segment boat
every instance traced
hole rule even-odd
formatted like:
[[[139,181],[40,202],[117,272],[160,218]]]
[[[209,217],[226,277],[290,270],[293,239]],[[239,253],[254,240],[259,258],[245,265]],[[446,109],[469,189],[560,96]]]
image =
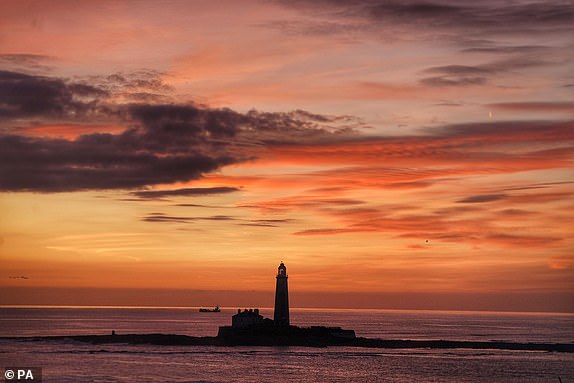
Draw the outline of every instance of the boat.
[[[219,305],[218,305],[214,307],[216,308],[211,309],[207,308],[201,308],[200,307],[199,312],[207,313],[208,312],[221,312]]]

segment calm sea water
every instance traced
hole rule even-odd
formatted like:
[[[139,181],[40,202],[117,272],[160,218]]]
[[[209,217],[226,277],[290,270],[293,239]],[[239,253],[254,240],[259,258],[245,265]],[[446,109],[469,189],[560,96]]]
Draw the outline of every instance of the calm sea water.
[[[287,347],[222,347],[123,345],[91,345],[67,341],[50,341],[30,342],[0,339],[0,367],[17,366],[43,367],[44,382],[327,382],[505,382],[560,382],[574,382],[574,355],[562,353],[488,350],[392,350],[343,347],[319,348]],[[328,310],[294,309],[291,314],[293,325],[331,325],[354,329],[358,336],[393,339],[502,340],[520,342],[545,342],[574,343],[574,314],[544,314],[367,310]],[[118,333],[172,333],[202,336],[214,336],[219,325],[228,325],[235,310],[223,309],[221,313],[201,313],[195,308],[0,308],[0,336],[22,336],[88,334],[109,334],[113,328]],[[261,314],[270,317],[273,311],[263,309]]]

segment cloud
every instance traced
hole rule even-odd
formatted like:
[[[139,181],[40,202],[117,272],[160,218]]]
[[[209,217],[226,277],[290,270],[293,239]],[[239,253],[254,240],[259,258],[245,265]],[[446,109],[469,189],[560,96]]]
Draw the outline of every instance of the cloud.
[[[292,219],[284,218],[286,219],[261,219],[248,221],[244,223],[240,223],[239,225],[243,226],[264,227],[277,227],[281,224],[294,222],[296,220]]]
[[[272,161],[285,164],[338,166],[338,169],[318,171],[315,175],[324,178],[347,180],[351,183],[357,181],[352,177],[357,174],[365,181],[371,181],[374,185],[388,184],[395,182],[410,182],[468,174],[470,168],[472,174],[479,169],[491,173],[570,166],[572,150],[568,143],[574,141],[574,121],[496,121],[481,123],[451,124],[422,130],[425,135],[385,136],[356,137],[343,141],[293,145],[273,145],[268,159],[265,153],[261,153],[261,161]],[[551,157],[545,150],[554,150]],[[320,187],[339,186],[344,185],[320,185]]]
[[[548,101],[534,101],[532,102],[517,102],[495,103],[484,105],[488,108],[502,110],[526,112],[559,112],[574,113],[574,102]]]
[[[186,196],[204,196],[208,195],[228,193],[233,192],[241,190],[234,187],[210,187],[208,188],[189,188],[166,190],[147,190],[131,192],[130,194],[143,199],[156,199],[165,197]]]
[[[484,240],[509,247],[544,247],[562,241],[562,238],[547,236],[525,235],[520,235],[504,233],[495,233],[484,236]]]
[[[468,77],[462,76],[448,77],[442,76],[440,77],[431,77],[425,78],[420,81],[423,85],[434,87],[457,86],[465,86],[484,85],[487,83],[487,79],[484,77]]]
[[[99,119],[108,120],[121,118],[129,115],[126,104],[134,101],[155,104],[172,100],[167,94],[173,89],[161,81],[161,73],[154,71],[139,71],[125,74],[121,73],[105,76],[89,76],[73,80],[25,73],[17,71],[0,70],[0,120],[7,120],[15,118],[28,119],[41,117],[69,121],[82,121],[88,118],[92,123]],[[19,60],[33,60],[27,55],[16,55]]]
[[[364,201],[354,199],[317,196],[297,196],[277,199],[270,201],[261,201],[254,203],[241,204],[240,207],[253,208],[260,210],[265,213],[275,213],[286,212],[295,209],[323,208],[328,207],[335,207],[360,205],[364,203]]]
[[[58,118],[73,118],[77,115],[87,113],[97,99],[107,95],[105,91],[90,85],[75,83],[68,83],[60,79],[7,71],[0,71],[0,119],[15,118],[27,118],[40,116]]]
[[[508,197],[507,195],[503,194],[485,194],[483,195],[478,195],[465,198],[457,201],[459,203],[483,203],[496,201],[504,199]]]
[[[562,255],[551,257],[549,261],[549,266],[551,269],[558,270],[565,270],[574,267],[574,255],[570,254],[566,254],[568,255]]]
[[[51,192],[104,189],[126,189],[164,183],[170,183],[198,178],[205,173],[213,171],[224,165],[240,161],[228,155],[213,155],[198,153],[193,151],[171,154],[167,146],[166,151],[151,152],[146,148],[156,144],[147,141],[140,134],[129,131],[119,135],[105,134],[96,134],[84,135],[72,141],[60,139],[45,139],[8,135],[0,136],[0,189],[4,191],[32,191]]]
[[[197,217],[185,216],[173,216],[160,213],[151,213],[141,219],[143,220],[141,221],[153,223],[184,223],[186,224],[201,221],[228,221],[240,226],[267,227],[277,227],[283,224],[294,222],[296,220],[288,218],[266,219],[243,219],[226,215],[218,215]]]
[[[94,87],[101,90],[107,94],[105,100],[110,104],[127,104],[135,102],[154,104],[165,104],[173,102],[173,87],[165,83],[163,79],[165,74],[161,72],[153,70],[139,70],[131,72],[120,72],[109,75],[96,75],[88,76],[74,80],[78,84]]]
[[[218,215],[205,217],[199,217],[177,216],[172,216],[166,215],[162,213],[152,213],[142,218],[142,221],[146,222],[173,223],[190,223],[196,221],[232,221],[236,220],[234,217],[222,215]]]
[[[440,102],[433,105],[439,106],[458,107],[465,105],[464,103],[460,102],[451,101],[447,100],[443,100]]]
[[[568,2],[544,2],[506,3],[486,1],[480,1],[472,3],[462,3],[455,1],[446,2],[430,1],[415,1],[404,2],[382,1],[368,2],[377,4],[371,7],[370,13],[373,18],[381,20],[390,18],[403,23],[412,24],[424,23],[436,28],[453,28],[504,34],[528,31],[549,32],[556,32],[571,26],[569,24],[574,16],[574,6]]]
[[[437,242],[452,242],[460,244],[469,244],[473,246],[487,246],[521,248],[531,248],[535,247],[549,249],[563,241],[563,237],[556,235],[540,234],[545,231],[524,230],[521,226],[510,225],[505,227],[498,224],[504,220],[507,225],[517,216],[511,213],[510,220],[506,221],[509,212],[495,212],[487,219],[488,210],[474,210],[471,219],[464,210],[449,209],[440,213],[428,214],[408,214],[394,213],[383,207],[379,209],[375,207],[366,209],[347,209],[320,211],[324,215],[330,217],[336,225],[329,227],[313,228],[294,232],[293,235],[302,236],[313,236],[338,235],[360,233],[380,233],[396,240],[407,239],[416,239]],[[522,219],[528,217],[520,213]]]
[[[195,179],[222,166],[244,160],[240,154],[235,155],[226,150],[226,144],[218,142],[211,136],[219,137],[228,134],[228,127],[234,123],[225,119],[231,112],[202,110],[194,106],[148,105],[128,105],[124,112],[134,124],[119,134],[99,133],[81,135],[72,140],[5,135],[0,136],[0,189],[9,191],[24,190],[50,192],[96,189],[123,189]],[[65,97],[39,98],[40,107],[35,102],[37,95],[30,93],[17,110],[19,115],[51,114],[52,108],[65,106],[70,103],[68,88],[56,80],[45,80],[48,88],[59,90]],[[38,79],[32,79],[38,89]],[[87,90],[75,87],[75,92]],[[190,116],[198,116],[202,119],[195,120]],[[16,77],[28,81],[29,77]],[[39,87],[44,86],[41,79]]]
[[[357,18],[381,28],[391,33],[410,32],[414,29],[421,33],[425,33],[429,39],[447,31],[458,32],[462,30],[475,36],[485,34],[498,34],[502,35],[532,33],[563,33],[573,29],[574,5],[570,2],[557,1],[553,2],[499,2],[483,0],[471,3],[451,0],[443,1],[432,0],[428,1],[414,0],[401,1],[377,0],[361,0],[355,1],[323,0],[310,3],[305,1],[282,1],[286,6],[327,13],[332,18],[357,22]],[[395,29],[401,25],[404,29]]]
[[[215,206],[198,204],[182,203],[178,204],[174,204],[174,206],[179,207],[189,207],[206,208],[220,208],[220,206]],[[138,199],[134,199],[134,201],[139,201]]]
[[[522,219],[538,214],[535,212],[522,209],[517,209],[511,208],[513,209],[505,209],[498,212],[498,214],[507,218],[513,218]]]
[[[35,72],[44,72],[49,71],[50,67],[45,63],[52,60],[52,57],[44,55],[32,54],[0,54],[0,68],[7,70],[22,70],[24,69]]]
[[[373,229],[372,230],[364,229],[354,229],[350,228],[346,229],[340,228],[319,228],[317,229],[309,229],[300,231],[293,233],[294,235],[301,236],[327,235],[346,234],[361,232],[377,231]]]
[[[509,73],[521,69],[538,68],[543,67],[556,66],[568,62],[568,60],[561,60],[559,54],[553,55],[544,55],[540,56],[532,55],[517,55],[503,59],[489,62],[477,66],[478,69],[482,69],[493,74],[498,73]],[[557,59],[553,56],[559,57]]]
[[[572,153],[567,143],[573,140],[573,121],[496,121],[441,126],[425,132],[425,136],[374,137],[360,136],[356,128],[363,126],[361,121],[349,116],[320,115],[301,110],[285,113],[253,111],[241,113],[225,108],[212,108],[196,104],[114,103],[109,99],[110,92],[90,84],[11,72],[0,72],[0,96],[6,101],[0,105],[0,114],[7,124],[15,123],[16,119],[57,116],[61,119],[92,121],[92,115],[80,112],[89,108],[99,111],[97,116],[125,128],[107,133],[89,133],[66,139],[12,134],[0,134],[0,190],[49,192],[108,189],[133,189],[198,179],[225,166],[258,159],[263,162],[268,160],[343,167],[346,171],[343,175],[339,169],[317,171],[311,174],[316,187],[348,187],[425,188],[451,177],[469,173],[461,164],[473,164],[473,171],[481,167],[492,173],[566,166]],[[427,69],[426,73],[472,75],[486,70],[473,66],[440,66]],[[139,198],[162,198],[152,190],[142,190]],[[536,142],[538,151],[527,152],[515,148]],[[22,90],[18,97],[9,97],[10,89]],[[433,165],[441,165],[440,170],[428,168]]]
[[[428,68],[423,71],[426,73],[435,73],[453,75],[480,75],[491,72],[491,70],[475,66],[455,65],[449,65],[445,66],[437,66]]]
[[[99,86],[112,89],[119,89],[135,91],[137,90],[141,91],[144,90],[158,92],[166,92],[171,91],[174,89],[163,82],[162,77],[163,73],[152,70],[141,70],[133,72],[125,73],[120,72],[106,76],[93,76],[88,79],[92,82],[97,82]]]
[[[322,224],[308,225],[292,234],[302,236],[323,236],[362,233],[379,233],[398,240],[413,238],[456,243],[474,247],[553,248],[561,243],[565,235],[560,228],[530,230],[525,228],[540,225],[540,219],[548,219],[557,203],[568,201],[572,193],[569,182],[518,183],[510,176],[506,182],[495,176],[492,182],[485,178],[491,175],[522,174],[521,178],[540,170],[568,171],[572,166],[574,136],[573,121],[553,121],[493,121],[482,123],[452,124],[425,130],[426,135],[389,137],[364,137],[343,141],[318,144],[278,145],[271,147],[273,156],[268,160],[276,165],[329,166],[327,170],[313,170],[292,179],[295,185],[305,185],[309,190],[298,195],[248,203],[243,206],[260,209],[262,213],[286,216],[303,211],[321,219]],[[381,206],[378,198],[355,199],[357,195],[375,193],[392,196],[398,187],[404,190],[398,198],[439,202],[436,198],[445,190],[449,190],[447,205],[426,213],[423,204],[399,209],[400,206]],[[488,188],[466,197],[459,197],[469,192],[467,181],[470,177],[477,182],[487,182]],[[319,193],[320,189],[332,193],[330,198]],[[539,213],[540,205],[545,203],[545,213]],[[342,203],[328,203],[331,198]],[[260,158],[261,163],[265,165],[267,158]],[[484,205],[498,201],[503,204]]]
[[[551,66],[558,65],[562,61],[556,60],[534,58],[529,55],[519,55],[517,56],[473,66],[461,65],[452,65],[436,66],[425,69],[422,73],[427,74],[439,74],[436,76],[426,77],[420,80],[421,84],[432,87],[453,86],[483,85],[487,84],[488,80],[498,74],[507,73],[521,69],[528,68]]]
[[[273,20],[275,27],[291,34],[326,35],[330,33],[334,37],[352,42],[365,41],[385,42],[389,40],[399,43],[410,42],[439,44],[441,51],[448,45],[454,45],[459,62],[454,62],[443,52],[440,57],[448,64],[431,68],[417,83],[434,91],[438,88],[459,88],[492,85],[520,87],[523,81],[516,71],[551,66],[558,67],[556,73],[568,72],[572,48],[562,37],[574,34],[574,4],[567,1],[499,2],[483,0],[470,3],[452,0],[362,0],[354,1],[321,0],[312,2],[298,1],[278,1],[285,6],[299,10],[305,17],[296,22]],[[414,87],[408,83],[393,93],[390,85],[365,82],[362,86],[365,96],[398,99]],[[475,64],[477,55],[496,57],[494,61]],[[421,90],[416,88],[410,99],[421,97]],[[543,37],[547,43],[539,43]],[[492,80],[496,78],[499,84]]]
[[[539,53],[541,54],[547,52],[553,48],[548,46],[538,45],[519,45],[515,46],[503,45],[503,46],[490,43],[486,44],[480,43],[476,46],[471,48],[462,49],[462,52],[469,53],[478,53],[501,54],[526,54]]]
[[[192,104],[132,104],[114,103],[111,91],[90,84],[0,70],[0,118],[5,120],[4,124],[15,124],[16,119],[54,118],[68,122],[73,121],[92,122],[100,118],[126,127],[119,133],[90,133],[67,139],[6,134],[0,135],[0,191],[31,191],[52,192],[106,189],[130,189],[197,179],[224,166],[252,159],[258,148],[271,144],[290,144],[309,141],[314,142],[339,140],[355,134],[353,127],[357,120],[347,116],[325,116],[298,110],[287,113],[271,113],[252,110],[244,114],[225,108],[220,109]],[[130,82],[122,78],[114,81]]]
[[[142,218],[142,221],[147,222],[173,223],[189,223],[196,220],[196,217],[174,216],[168,216],[162,213],[152,213]]]
[[[438,136],[454,141],[462,140],[466,142],[481,139],[484,145],[490,145],[495,141],[500,142],[508,142],[521,143],[541,141],[553,141],[557,142],[574,140],[574,121],[567,120],[563,121],[558,120],[554,121],[549,120],[535,121],[504,121],[480,123],[450,124],[427,131],[433,133]],[[480,147],[480,143],[475,143]]]
[[[248,122],[244,115],[228,109],[210,109],[192,105],[164,104],[157,105],[143,104],[135,104],[128,107],[129,114],[135,119],[141,122],[145,132],[158,146],[167,144],[173,146],[177,137],[183,142],[178,142],[177,146],[185,146],[200,141],[207,141],[217,138],[233,137],[239,130],[241,125]]]

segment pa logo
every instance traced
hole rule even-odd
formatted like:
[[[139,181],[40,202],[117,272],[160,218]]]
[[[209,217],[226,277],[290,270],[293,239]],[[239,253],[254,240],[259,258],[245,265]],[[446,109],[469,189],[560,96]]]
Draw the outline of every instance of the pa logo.
[[[42,380],[41,368],[28,368],[24,367],[22,368],[6,368],[4,374],[5,382],[41,382]]]

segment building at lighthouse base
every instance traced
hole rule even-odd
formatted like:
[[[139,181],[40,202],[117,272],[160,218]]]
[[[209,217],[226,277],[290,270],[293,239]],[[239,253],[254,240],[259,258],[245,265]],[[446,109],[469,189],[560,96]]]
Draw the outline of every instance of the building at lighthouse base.
[[[261,316],[258,309],[247,309],[243,310],[239,309],[237,313],[232,316],[232,326],[219,326],[218,338],[226,344],[261,345],[302,345],[300,344],[312,345],[337,344],[339,340],[356,338],[354,330],[346,330],[339,327],[330,327],[320,326],[302,327],[290,325],[278,325],[272,320]]]

